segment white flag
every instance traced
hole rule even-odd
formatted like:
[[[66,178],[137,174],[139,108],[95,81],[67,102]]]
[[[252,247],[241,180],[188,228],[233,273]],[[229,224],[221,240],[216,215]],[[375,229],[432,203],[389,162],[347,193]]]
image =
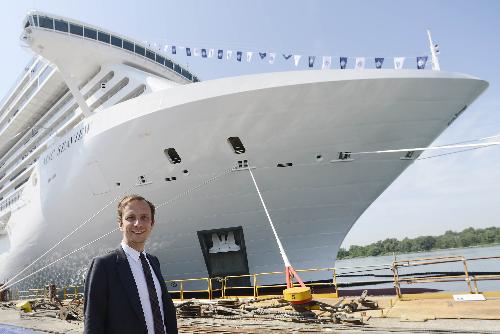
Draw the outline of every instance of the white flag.
[[[301,55],[294,55],[293,57],[294,61],[294,65],[297,66],[298,66],[299,63],[301,58]]]
[[[365,61],[366,61],[365,57],[357,57],[355,63],[355,69],[364,69],[365,65]]]
[[[394,68],[397,69],[402,69],[404,64],[405,58],[406,57],[394,57]]]
[[[274,63],[276,55],[275,53],[269,53],[269,63],[272,64]]]
[[[213,48],[211,48],[210,50],[209,48],[208,54],[208,58],[212,58],[214,56],[214,52],[215,52]]]
[[[200,50],[198,48],[194,48],[193,51],[193,55],[195,56],[199,56],[200,54]]]
[[[232,58],[232,50],[227,50],[226,53],[226,59],[229,60]]]
[[[331,66],[331,56],[323,56],[322,61],[323,59],[322,64],[322,69],[329,69]]]
[[[253,54],[253,52],[246,52],[246,58],[247,62],[250,62],[252,58]]]

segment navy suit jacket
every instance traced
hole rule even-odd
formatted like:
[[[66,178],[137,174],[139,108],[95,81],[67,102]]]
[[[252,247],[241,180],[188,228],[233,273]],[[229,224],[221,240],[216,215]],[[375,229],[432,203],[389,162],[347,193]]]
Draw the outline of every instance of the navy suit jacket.
[[[147,334],[147,327],[138,292],[134,278],[125,253],[121,247],[106,255],[95,258],[92,262],[87,274],[84,296],[84,334],[127,334]],[[159,259],[147,253],[147,257],[152,268],[161,285],[164,319],[167,334],[178,334],[175,307],[169,294],[161,273]]]

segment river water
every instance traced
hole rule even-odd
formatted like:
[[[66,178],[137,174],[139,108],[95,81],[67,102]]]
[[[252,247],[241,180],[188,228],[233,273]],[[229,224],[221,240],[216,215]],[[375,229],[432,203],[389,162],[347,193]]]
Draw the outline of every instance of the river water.
[[[353,284],[353,282],[388,282],[371,286],[371,288],[388,288],[393,287],[393,273],[389,268],[395,256],[381,256],[349,259],[337,261],[335,266],[339,275],[337,282],[346,285]],[[400,260],[454,256],[462,256],[466,259],[482,257],[500,256],[500,245],[488,247],[466,248],[404,254],[397,254],[395,259]],[[401,267],[398,271],[400,277],[417,273],[441,272],[452,273],[456,275],[464,275],[464,265],[462,261],[457,262],[433,264],[419,266]],[[467,281],[463,280],[459,282],[439,282],[412,284],[404,284],[400,286],[403,288],[412,288],[435,289],[446,291],[468,291]],[[470,273],[489,273],[496,272],[500,275],[500,258],[499,259],[467,260],[467,268]],[[487,281],[481,281],[477,282],[479,291],[500,291],[500,280],[491,280]],[[355,267],[376,266],[368,268],[357,268]],[[355,288],[347,286],[342,289]],[[356,286],[356,288],[362,288],[362,286]]]

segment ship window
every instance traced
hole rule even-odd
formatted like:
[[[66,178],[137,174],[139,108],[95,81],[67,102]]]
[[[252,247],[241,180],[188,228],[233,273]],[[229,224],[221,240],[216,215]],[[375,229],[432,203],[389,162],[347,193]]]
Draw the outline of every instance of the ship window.
[[[39,19],[39,23],[40,27],[45,28],[54,29],[54,23],[52,18],[44,16],[40,16]]]
[[[138,45],[135,45],[135,53],[143,56],[145,55],[145,48],[142,47]]]
[[[121,48],[122,46],[122,39],[114,36],[111,36],[111,44],[113,45]]]
[[[34,15],[33,18],[34,24],[35,26],[39,26],[38,21],[38,15]]]
[[[55,26],[55,30],[61,31],[64,32],[68,32],[68,22],[61,20],[54,20]]]
[[[110,35],[106,33],[99,31],[98,34],[98,40],[102,42],[108,43],[109,45],[110,41]]]
[[[182,72],[182,73],[184,76],[185,77],[190,80],[192,80],[192,74],[188,71],[183,69]]]
[[[146,57],[154,61],[155,61],[155,53],[152,51],[148,49],[146,51]]]
[[[73,34],[81,36],[83,36],[83,27],[80,25],[78,25],[70,23],[70,33]]]
[[[174,148],[167,148],[169,149],[165,149],[164,152],[167,157],[172,164],[177,164],[181,162],[181,158]]]
[[[132,52],[134,52],[134,44],[126,40],[123,40],[123,48]]]
[[[165,59],[165,58],[157,54],[156,55],[156,62],[160,63],[160,64],[164,65]]]
[[[30,26],[31,24],[30,25],[30,20],[29,19],[27,20],[26,21],[24,28],[26,28]]]
[[[182,69],[180,65],[176,64],[174,65],[174,69],[177,73],[182,74]]]
[[[242,142],[239,137],[230,137],[227,139],[229,144],[230,144],[234,151],[234,153],[239,154],[245,153],[246,150]]]
[[[173,69],[173,62],[171,60],[167,59],[166,58],[165,65],[167,67]]]
[[[97,40],[97,31],[93,29],[86,27],[84,27],[84,37],[90,38],[95,40],[96,38]]]

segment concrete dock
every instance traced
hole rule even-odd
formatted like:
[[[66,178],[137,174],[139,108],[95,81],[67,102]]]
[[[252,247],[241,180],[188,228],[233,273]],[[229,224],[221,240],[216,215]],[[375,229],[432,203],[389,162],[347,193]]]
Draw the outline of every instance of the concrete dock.
[[[180,333],[298,333],[349,332],[356,333],[367,332],[378,333],[397,332],[427,333],[431,332],[448,333],[500,333],[500,297],[489,297],[484,301],[455,301],[448,296],[438,296],[431,299],[424,298],[418,299],[399,300],[394,297],[376,297],[370,298],[378,303],[379,309],[355,311],[351,315],[363,319],[363,324],[331,323],[302,323],[270,319],[252,318],[232,319],[196,318],[178,318]],[[57,319],[52,315],[48,316],[35,312],[31,314],[21,314],[19,310],[3,306],[0,310],[0,324],[9,325],[32,330],[38,333],[83,333],[83,325],[81,321],[65,321]],[[332,305],[337,304],[337,299],[321,299],[322,302]]]

